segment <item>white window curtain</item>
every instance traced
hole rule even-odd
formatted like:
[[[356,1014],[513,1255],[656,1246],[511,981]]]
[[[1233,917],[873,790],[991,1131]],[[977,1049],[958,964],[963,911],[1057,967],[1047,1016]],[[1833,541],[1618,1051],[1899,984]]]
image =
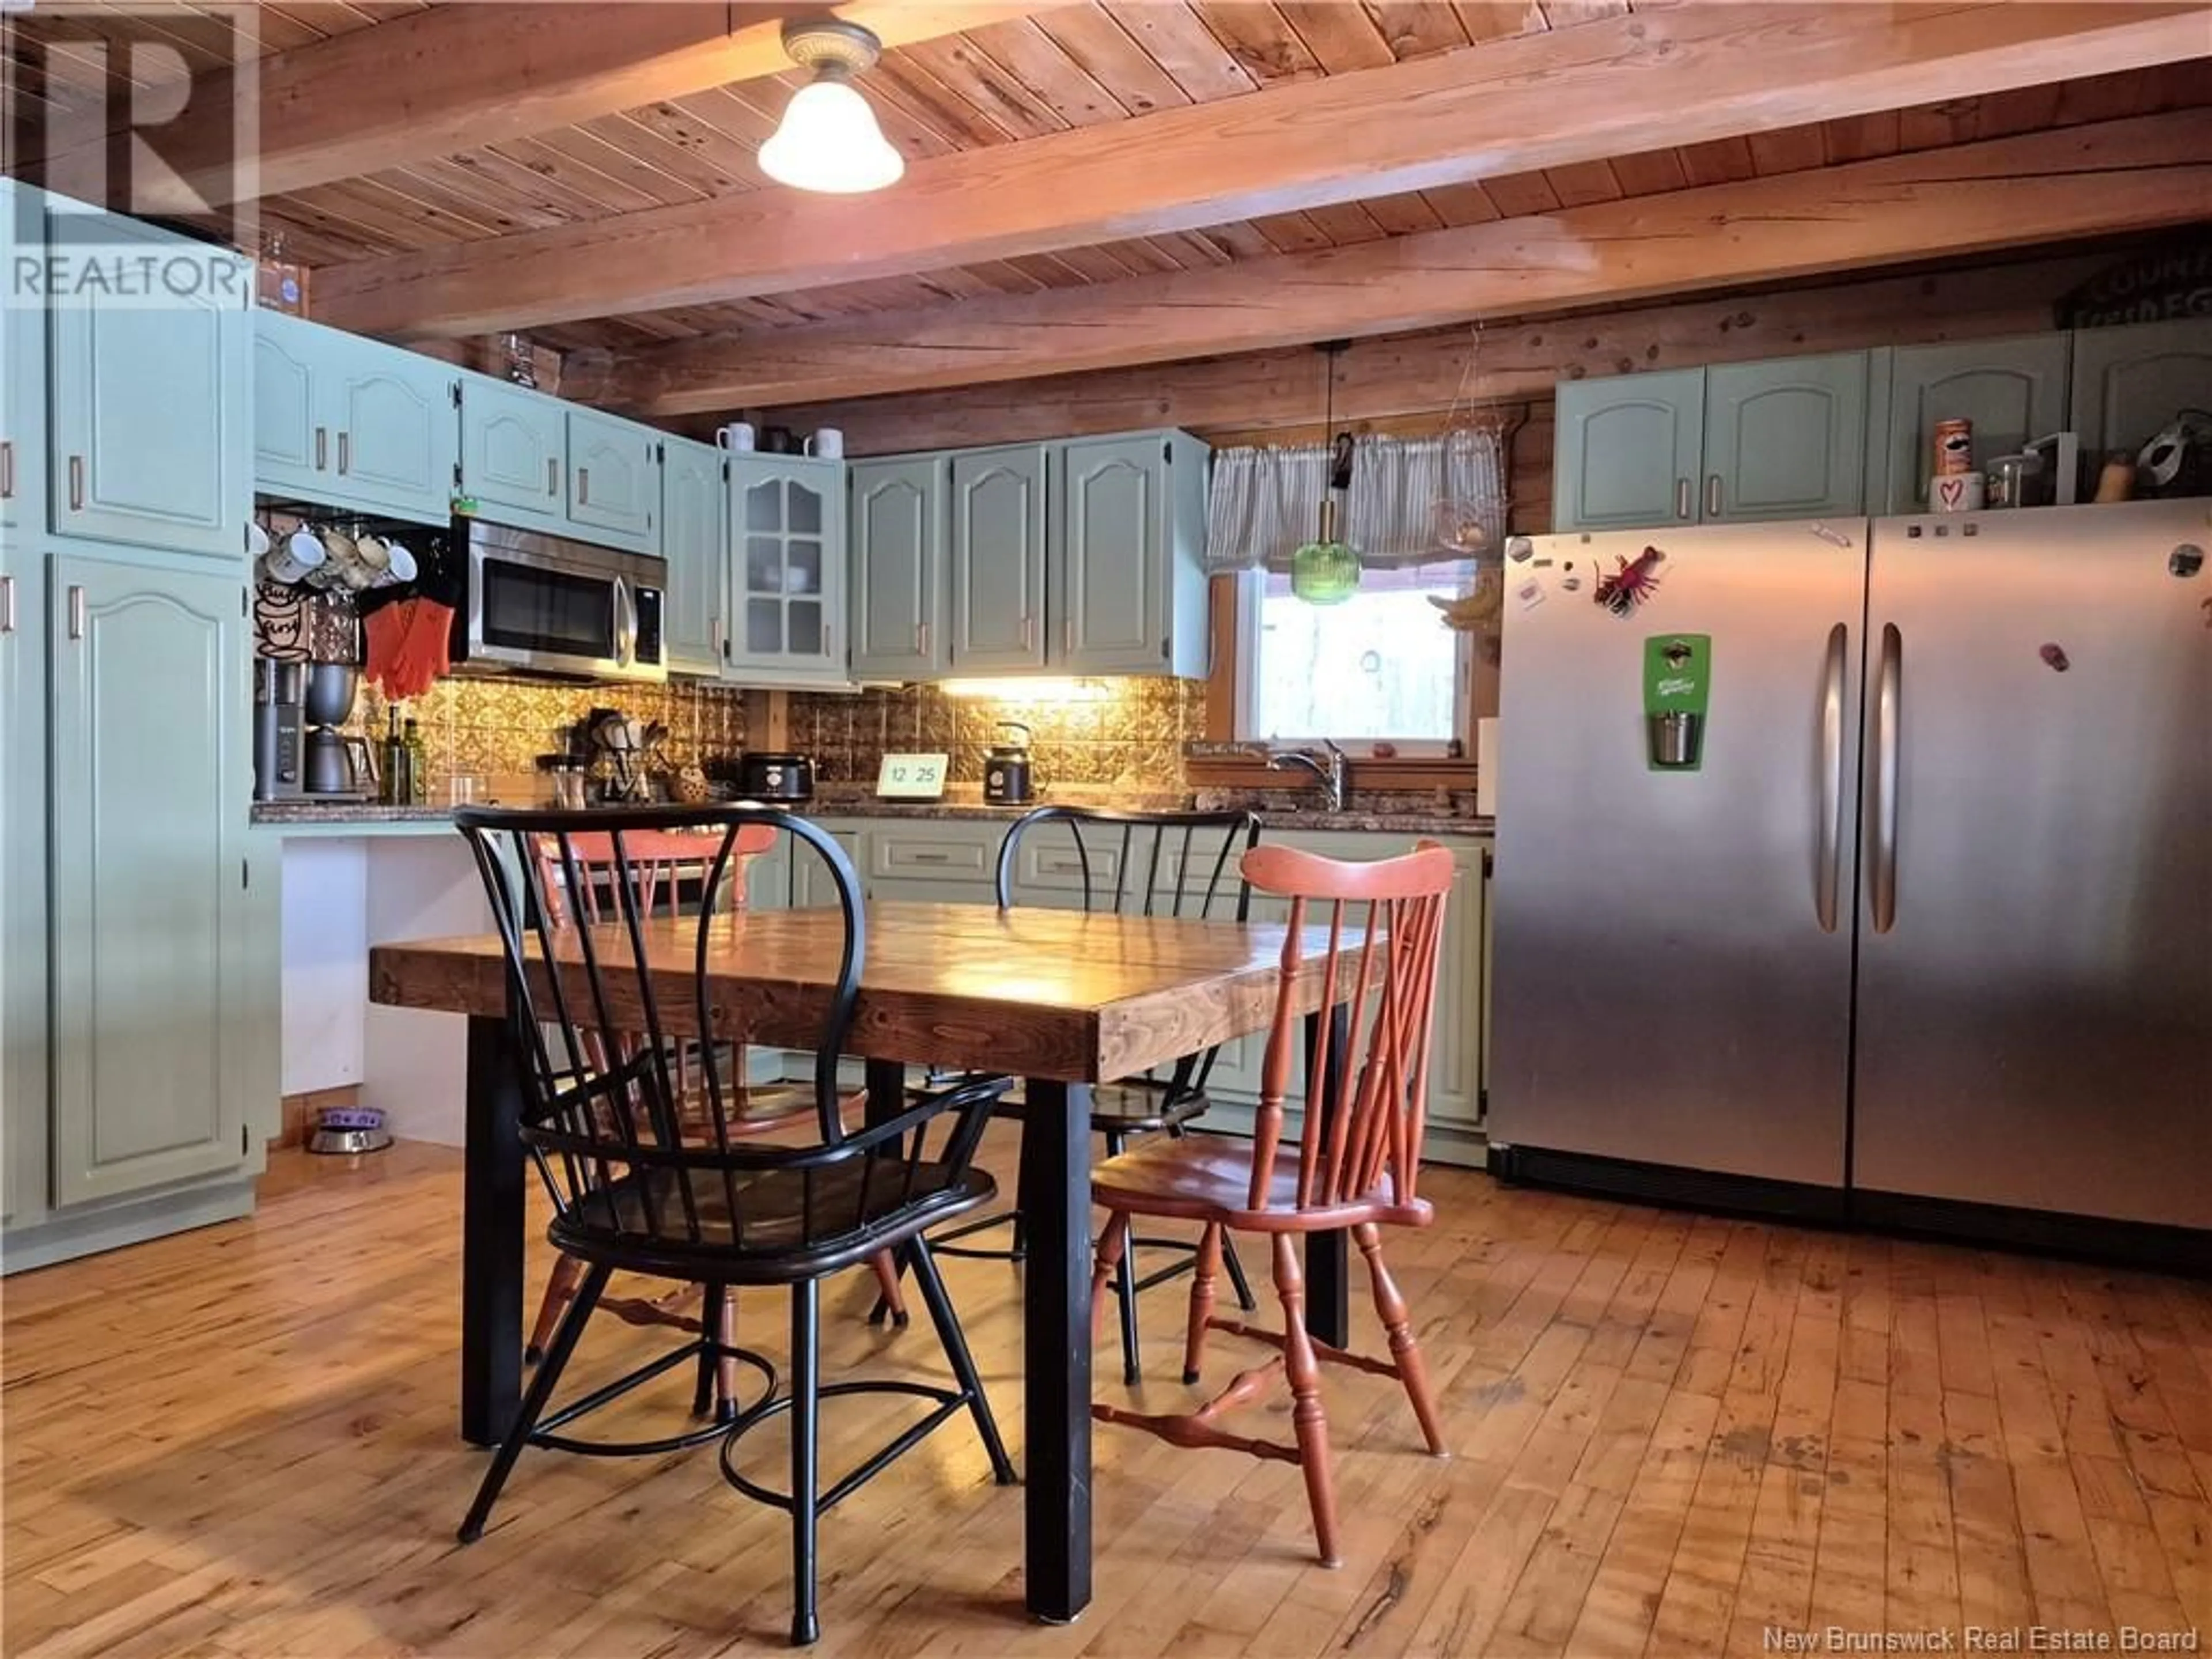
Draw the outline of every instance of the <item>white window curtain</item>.
[[[1435,437],[1402,439],[1380,435],[1358,436],[1340,532],[1370,568],[1401,568],[1464,557],[1440,540],[1439,526],[1447,518],[1471,518],[1486,531],[1491,550],[1503,546],[1507,507],[1503,422],[1486,417]],[[1206,565],[1211,570],[1288,569],[1296,548],[1315,537],[1331,462],[1328,445],[1217,450],[1212,459]]]

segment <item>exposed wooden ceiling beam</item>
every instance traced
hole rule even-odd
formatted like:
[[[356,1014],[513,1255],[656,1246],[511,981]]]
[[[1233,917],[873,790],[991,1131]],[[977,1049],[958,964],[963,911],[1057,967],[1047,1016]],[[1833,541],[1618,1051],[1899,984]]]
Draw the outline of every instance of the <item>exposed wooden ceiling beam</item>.
[[[143,134],[177,178],[166,199],[133,199],[137,211],[191,212],[197,205],[293,191],[790,70],[780,38],[784,5],[672,0],[605,6],[537,3],[448,4],[267,57],[245,71],[222,71],[195,82],[191,100],[177,120]],[[1050,9],[1069,0],[842,0],[817,9],[866,25],[891,46]],[[58,189],[104,178],[105,131],[80,131],[53,147],[44,175]],[[251,93],[259,130],[253,167],[238,167],[233,106]]]
[[[2101,3],[1875,5],[1686,5],[1485,45],[1468,52],[1280,86],[1265,92],[920,162],[894,189],[859,201],[773,190],[359,262],[318,272],[318,313],[339,325],[379,334],[477,332],[782,292],[1171,231],[2188,58],[2208,51],[2202,3]]]
[[[2196,109],[1918,153],[1230,265],[806,326],[678,341],[615,361],[600,353],[572,353],[563,373],[567,395],[660,415],[864,396],[1158,362],[1638,299],[2200,221],[2212,204],[2212,110]]]
[[[1478,353],[1467,328],[1356,341],[1335,358],[1334,404],[1340,424],[1437,414],[1461,405],[1547,395],[1559,380],[1866,348],[1886,343],[1983,338],[2051,329],[2056,301],[2115,259],[2111,251],[2075,252],[1909,274],[1866,276],[1746,295],[1694,299],[1501,324],[1484,330]],[[830,425],[844,432],[848,454],[867,456],[1176,426],[1206,434],[1319,426],[1322,366],[1311,347],[1292,347],[1216,358],[905,395],[769,409],[768,417],[799,431]]]

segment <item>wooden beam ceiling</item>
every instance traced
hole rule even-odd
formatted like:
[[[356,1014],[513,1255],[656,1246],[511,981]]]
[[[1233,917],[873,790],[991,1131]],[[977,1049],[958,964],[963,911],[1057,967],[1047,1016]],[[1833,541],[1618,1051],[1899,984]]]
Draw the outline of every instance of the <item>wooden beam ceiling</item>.
[[[2109,248],[1909,274],[1870,276],[1746,295],[1696,299],[1497,325],[1482,330],[1479,349],[1468,327],[1356,341],[1335,358],[1334,406],[1340,425],[1438,415],[1455,406],[1547,397],[1559,380],[1913,342],[1971,339],[2049,330],[2056,301],[2118,257]],[[867,456],[1175,426],[1211,434],[1319,427],[1322,366],[1313,347],[1302,346],[1176,363],[844,402],[770,408],[767,417],[800,431],[829,425],[844,432],[848,453]]]
[[[2191,222],[2212,210],[2212,110],[2193,109],[1633,199],[1227,266],[822,325],[685,340],[614,360],[605,354],[573,353],[563,376],[569,396],[657,415],[826,400],[1157,362],[1583,307]]]
[[[137,211],[191,212],[199,205],[304,189],[791,70],[781,42],[782,5],[663,0],[611,6],[538,3],[449,4],[270,55],[244,72],[220,70],[195,80],[191,101],[176,120],[142,135],[177,176],[167,198],[134,200]],[[1068,0],[847,0],[820,9],[866,25],[892,46],[1051,9]],[[104,179],[105,130],[82,130],[53,147],[44,175],[58,189]],[[234,106],[250,94],[257,105],[257,169],[237,168]]]
[[[923,161],[894,190],[857,201],[771,190],[346,264],[318,273],[319,315],[360,331],[416,335],[478,332],[785,292],[1218,224],[1876,111],[2197,57],[2209,47],[2201,3],[2098,3],[1684,6],[1483,45],[1479,49],[1281,85],[1251,95]]]

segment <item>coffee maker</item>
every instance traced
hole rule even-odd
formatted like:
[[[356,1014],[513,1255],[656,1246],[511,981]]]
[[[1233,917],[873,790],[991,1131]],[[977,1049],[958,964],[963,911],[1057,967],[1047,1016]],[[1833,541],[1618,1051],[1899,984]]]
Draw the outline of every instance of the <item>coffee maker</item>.
[[[340,728],[352,716],[360,672],[354,665],[319,662],[307,666],[302,708],[306,723],[303,794],[323,799],[362,799],[371,793],[370,781],[359,775],[350,742]]]
[[[254,661],[254,722],[253,726],[254,799],[262,801],[296,799],[302,794],[306,781],[304,765],[304,693],[307,665],[258,656]]]

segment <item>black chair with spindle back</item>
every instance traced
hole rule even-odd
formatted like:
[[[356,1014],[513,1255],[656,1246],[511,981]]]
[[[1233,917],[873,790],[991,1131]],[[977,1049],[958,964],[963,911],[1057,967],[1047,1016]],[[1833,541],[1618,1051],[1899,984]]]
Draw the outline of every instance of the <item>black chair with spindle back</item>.
[[[521,1137],[555,1207],[548,1238],[585,1272],[459,1532],[464,1542],[477,1540],[524,1445],[605,1453],[615,1449],[564,1439],[559,1428],[670,1367],[664,1357],[548,1417],[545,1408],[612,1273],[619,1270],[707,1286],[705,1334],[673,1357],[698,1353],[702,1368],[747,1354],[726,1344],[719,1315],[725,1287],[786,1285],[792,1292],[792,1386],[752,1406],[723,1432],[722,1472],[733,1486],[793,1515],[795,1644],[816,1639],[816,1519],[964,1407],[972,1418],[1000,1485],[1015,1478],[923,1229],[986,1204],[996,1189],[972,1158],[1004,1080],[979,1079],[910,1099],[896,1118],[851,1133],[845,1125],[837,1063],[854,1018],[866,936],[858,877],[832,837],[809,822],[768,808],[732,806],[551,812],[463,807],[454,819],[473,848],[504,946],[511,1028],[524,1086]],[[757,825],[792,836],[795,854],[822,860],[844,920],[838,960],[808,965],[820,987],[811,1139],[769,1145],[747,1134],[730,1058],[754,1038],[751,1011],[719,994],[710,969],[718,954],[774,951],[775,918],[718,906],[740,836]],[[957,1384],[951,1389],[902,1380],[820,1382],[817,1297],[821,1280],[888,1249],[910,1262]],[[818,1407],[823,1395],[890,1392],[932,1401],[935,1410],[823,1492],[817,1477]],[[625,842],[672,830],[714,836],[696,915],[648,917]],[[612,918],[564,927],[544,873],[550,867],[578,890],[580,839],[607,836],[614,869]],[[775,1492],[736,1472],[732,1449],[747,1430],[787,1410],[793,1416],[790,1492]]]
[[[1250,811],[1123,811],[1055,805],[1039,807],[1013,823],[1002,842],[996,868],[996,900],[1001,910],[1015,908],[1018,893],[1055,890],[1079,899],[1083,911],[1197,921],[1246,921],[1250,891],[1241,875],[1237,860],[1258,843],[1261,823]],[[1133,1137],[1158,1133],[1176,1136],[1211,1106],[1206,1090],[1218,1056],[1218,1045],[1183,1058],[1165,1071],[1099,1085],[1091,1092],[1091,1123],[1111,1157],[1123,1153]],[[1133,1241],[1140,1247],[1180,1252],[1182,1259],[1141,1279],[1137,1276],[1133,1251],[1123,1254],[1115,1279],[1126,1381],[1133,1385],[1140,1376],[1135,1298],[1139,1292],[1190,1271],[1208,1239],[1146,1238]],[[1024,1206],[1018,1194],[1013,1212],[975,1221],[936,1235],[941,1253],[1021,1260],[1025,1255]],[[1007,1220],[1015,1228],[1012,1248],[1006,1251],[957,1247],[951,1241]],[[1224,1264],[1243,1310],[1256,1305],[1232,1245],[1224,1239]],[[1018,1094],[1009,1094],[994,1108],[996,1114],[1018,1121],[1025,1110]]]

